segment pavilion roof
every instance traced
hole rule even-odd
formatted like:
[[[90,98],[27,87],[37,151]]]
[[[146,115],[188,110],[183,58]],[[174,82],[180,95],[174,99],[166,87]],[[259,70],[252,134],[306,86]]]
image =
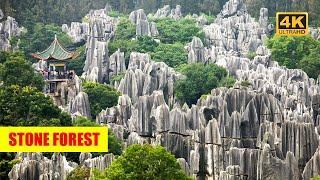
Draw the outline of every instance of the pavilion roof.
[[[41,52],[33,53],[32,54],[33,57],[40,60],[62,60],[75,59],[78,55],[78,53],[69,51],[67,50],[61,45],[56,36],[55,37],[55,38],[49,47],[45,50]]]

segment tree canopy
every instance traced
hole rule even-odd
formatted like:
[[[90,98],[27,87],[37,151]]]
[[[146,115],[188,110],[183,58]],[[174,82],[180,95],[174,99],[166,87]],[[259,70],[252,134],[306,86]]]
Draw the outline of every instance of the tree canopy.
[[[36,73],[30,62],[27,62],[23,54],[18,52],[14,53],[4,52],[0,52],[0,82],[3,81],[3,85],[6,86],[14,85],[23,86],[21,87],[27,86],[36,87],[38,90],[42,90],[44,83],[43,78],[40,74]]]
[[[70,115],[62,112],[53,102],[50,97],[46,96],[35,88],[29,86],[21,87],[17,85],[11,85],[11,86],[0,87],[0,125],[5,126],[49,126],[47,125],[56,126],[64,126],[71,125],[71,119]]]
[[[197,100],[204,94],[208,94],[213,88],[220,86],[230,86],[230,84],[226,84],[231,82],[231,86],[234,82],[234,80],[226,80],[227,76],[227,70],[214,64],[205,65],[201,63],[195,63],[193,64],[181,65],[178,69],[185,77],[177,81],[174,88],[175,94],[177,99],[182,103],[186,102],[189,106],[192,104],[196,104]],[[227,77],[230,78],[232,77]]]
[[[187,63],[188,56],[183,44],[179,43],[169,44],[162,44],[162,43],[157,47],[156,47],[154,52],[151,55],[152,59],[155,61],[164,62],[169,66],[175,68],[179,66],[180,65]]]
[[[126,180],[127,179],[138,179],[142,180],[147,179],[172,179],[179,180],[192,179],[185,175],[180,166],[173,155],[160,146],[154,146],[147,144],[145,145],[132,145],[127,148],[124,153],[115,160],[112,163],[105,171],[105,176],[97,176],[100,178],[96,178],[115,180],[120,179]]]
[[[19,46],[19,50],[23,52],[28,60],[35,63],[35,59],[31,57],[31,53],[41,52],[42,51],[46,49],[51,44],[54,39],[54,38],[56,34],[59,40],[59,41],[63,46],[67,47],[71,45],[72,45],[71,39],[66,33],[62,32],[62,31],[61,27],[54,24],[49,24],[35,23],[35,25],[29,28],[27,32],[23,33],[19,36],[15,37],[11,40],[12,44],[16,44]],[[20,41],[17,40],[20,39]]]
[[[120,96],[120,93],[115,89],[107,85],[96,83],[91,82],[87,82],[83,84],[84,90],[88,95],[90,104],[90,105],[92,116],[93,117],[94,117],[104,109],[108,108],[106,107],[111,107],[116,105],[118,101],[118,97]]]
[[[269,40],[267,44],[271,51],[273,60],[278,61],[280,65],[282,65],[292,69],[296,68],[303,69],[309,76],[313,78],[317,78],[319,74],[319,63],[320,41],[316,40],[309,36],[299,37],[274,36],[273,38]]]

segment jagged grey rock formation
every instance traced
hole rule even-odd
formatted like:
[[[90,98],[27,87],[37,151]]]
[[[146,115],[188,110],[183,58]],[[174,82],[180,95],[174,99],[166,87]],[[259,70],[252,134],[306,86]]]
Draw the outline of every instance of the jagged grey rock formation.
[[[131,98],[133,102],[137,102],[139,96],[146,95],[151,95],[154,91],[159,90],[163,90],[164,96],[171,105],[173,102],[173,83],[178,79],[180,75],[173,70],[172,68],[168,67],[165,63],[161,62],[155,62],[150,60],[150,56],[147,54],[133,52],[130,56],[130,61],[127,72],[124,77],[121,81],[119,85],[118,90],[124,94],[126,94]]]
[[[192,63],[203,62],[207,61],[205,59],[205,55],[207,51],[204,46],[200,38],[196,37],[193,37],[193,39],[191,43],[189,44],[187,48],[189,52],[188,55],[188,63]]]
[[[78,42],[85,41],[89,35],[90,30],[88,22],[81,22],[83,23],[77,22],[71,22],[70,29],[67,24],[63,24],[62,27],[62,31],[67,33],[73,40],[74,42]]]
[[[166,5],[162,8],[158,9],[156,13],[153,16],[153,18],[157,18],[156,19],[160,18],[164,18],[168,17],[176,20],[181,18],[182,16],[181,10],[181,6],[179,5],[175,5],[177,6],[173,9],[171,9],[170,5]]]
[[[162,145],[176,156],[182,168],[190,175],[200,179],[221,179],[225,180],[242,179],[301,179],[304,175],[307,179],[318,173],[317,166],[310,164],[315,162],[319,143],[318,124],[319,104],[317,96],[320,92],[320,87],[315,80],[309,78],[302,70],[288,69],[280,66],[270,58],[270,52],[262,43],[271,29],[267,22],[267,9],[261,9],[261,15],[258,22],[248,14],[242,0],[231,0],[226,4],[214,23],[203,27],[205,34],[205,44],[195,37],[188,47],[189,53],[189,63],[199,62],[210,63],[215,63],[226,68],[231,75],[235,76],[237,82],[232,89],[222,88],[213,89],[210,95],[190,107],[185,105],[181,106],[168,100],[165,87],[168,81],[174,84],[176,78],[184,78],[175,73],[167,73],[167,66],[153,62],[147,54],[133,53],[131,57],[129,67],[118,88],[124,95],[120,99],[117,106],[102,111],[97,117],[97,122],[108,124],[117,135],[128,145],[135,143],[142,144],[148,143]],[[257,53],[253,60],[249,60],[246,56],[251,51]],[[166,8],[156,13],[159,17],[167,14]],[[242,85],[241,81],[247,81],[251,84],[247,87]],[[166,82],[159,84],[154,82]],[[150,81],[150,77],[155,77]]]
[[[113,75],[118,75],[126,71],[125,63],[124,52],[120,52],[120,49],[117,50],[117,51],[110,56],[108,64],[108,80],[110,80]]]
[[[96,37],[98,36],[97,31],[91,31],[91,35],[88,39],[86,46],[86,59],[84,69],[83,67],[84,72],[82,75],[83,78],[87,80],[95,82],[99,82],[101,83],[105,81],[107,76],[107,63],[109,58],[108,55],[108,43],[104,41],[99,41]]]
[[[149,36],[153,37],[158,35],[158,31],[156,25],[156,23],[152,22],[150,24],[145,13],[143,9],[139,9],[130,13],[129,18],[132,23],[136,25],[136,36]]]
[[[1,21],[4,17],[4,14],[2,10],[0,8],[0,19]]]
[[[7,20],[2,20],[2,22],[0,22],[0,50],[3,51],[8,51],[12,49],[9,39],[15,36],[19,36],[23,30],[24,29],[19,27],[17,22],[16,21],[13,17],[8,16],[6,19]],[[4,18],[4,16],[2,11],[0,8],[0,20]]]
[[[90,11],[83,19],[86,21],[81,23],[77,22],[72,22],[70,28],[65,24],[62,26],[62,30],[68,34],[76,42],[86,41],[86,59],[84,68],[84,72],[82,75],[83,78],[90,81],[98,82],[102,83],[108,81],[109,76],[108,73],[108,65],[109,61],[108,52],[108,41],[114,37],[114,33],[118,22],[118,18],[108,16],[108,8],[106,7],[105,9],[95,10]]]
[[[52,179],[61,180],[66,179],[67,175],[78,165],[76,163],[68,162],[64,156],[58,153],[54,153],[50,159],[44,156],[40,153],[22,153],[20,157],[21,157],[22,161],[14,166],[8,175],[10,179],[15,180],[21,179],[30,180],[36,180],[41,179],[39,180]]]
[[[91,118],[90,105],[88,96],[85,92],[81,92],[77,94],[77,95],[72,102],[69,107],[69,111],[71,114],[78,115],[86,117]]]
[[[18,153],[17,158],[21,159],[21,162],[15,165],[14,166],[8,175],[11,180],[47,180],[51,179],[58,180],[62,180],[66,179],[68,175],[72,170],[78,166],[76,163],[67,161],[65,156],[64,156],[59,153],[54,153],[50,159],[44,156],[40,153]],[[106,154],[103,156],[92,158],[91,153],[81,153],[79,158],[81,166],[89,167],[91,170],[98,169],[102,171],[110,165],[114,159],[114,154]]]
[[[320,151],[319,146],[317,150],[314,154],[310,160],[309,160],[304,168],[302,175],[303,180],[308,180],[312,178],[313,177],[320,175],[320,168],[319,161],[320,155]]]
[[[312,38],[313,37],[315,39],[319,40],[320,38],[320,29],[318,28],[310,27],[309,30],[309,32]]]
[[[100,156],[93,158],[87,158],[86,160],[82,161],[84,166],[87,167],[89,167],[91,169],[97,169],[101,171],[103,171],[110,166],[112,162],[115,158],[113,154],[112,153],[110,154],[105,154],[104,156]],[[81,158],[81,155],[80,156]]]

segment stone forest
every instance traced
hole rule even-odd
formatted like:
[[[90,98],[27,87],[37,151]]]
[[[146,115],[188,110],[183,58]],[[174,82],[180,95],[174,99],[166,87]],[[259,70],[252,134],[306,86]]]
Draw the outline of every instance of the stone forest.
[[[320,75],[320,30],[315,24],[311,24],[308,37],[300,38],[292,38],[274,37],[275,25],[268,8],[260,7],[257,16],[250,15],[251,10],[243,0],[230,0],[223,3],[217,14],[192,13],[184,12],[182,5],[164,5],[155,11],[136,9],[126,14],[114,10],[111,3],[101,9],[92,9],[77,22],[64,23],[58,26],[42,24],[33,24],[32,30],[0,10],[0,116],[1,126],[76,126],[108,126],[110,131],[109,146],[109,153],[99,154],[93,152],[71,153],[28,153],[20,152],[0,155],[0,179],[25,180],[102,179],[180,179],[245,180],[308,180],[320,176]],[[139,148],[136,144],[147,148],[163,147],[170,158],[174,158],[173,165],[181,175],[153,176],[125,175],[131,172],[118,164],[120,160],[124,161],[130,152],[139,152],[129,147]],[[46,27],[51,28],[50,34],[39,36]],[[161,175],[163,166],[155,171]],[[28,95],[40,102],[27,99]],[[122,175],[112,175],[121,170]],[[13,104],[24,101],[24,105]],[[148,158],[141,157],[146,164]]]

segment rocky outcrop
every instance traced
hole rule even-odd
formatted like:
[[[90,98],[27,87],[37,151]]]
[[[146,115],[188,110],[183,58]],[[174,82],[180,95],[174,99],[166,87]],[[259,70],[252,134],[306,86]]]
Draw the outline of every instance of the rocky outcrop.
[[[9,39],[15,36],[19,36],[23,30],[24,29],[19,27],[17,22],[16,21],[13,17],[7,16],[6,20],[2,20],[4,17],[4,15],[1,9],[0,10],[0,20],[1,20],[0,24],[0,51],[7,51],[12,50],[12,48]]]
[[[99,169],[97,170],[103,171],[110,166],[112,162],[115,158],[113,154],[105,154],[104,156],[100,156],[93,158],[91,158],[91,157],[83,161],[83,165],[86,167],[89,167],[91,169]]]
[[[173,83],[179,78],[179,74],[162,62],[155,62],[150,60],[150,56],[148,54],[138,53],[133,52],[130,56],[130,61],[127,72],[124,77],[120,82],[118,89],[121,93],[126,94],[131,98],[134,103],[137,102],[139,96],[146,95],[151,95],[154,91],[159,90],[163,90],[163,93],[168,103],[171,104],[173,103]]]
[[[222,179],[226,180],[239,179],[301,179],[301,173],[304,168],[307,179],[317,173],[316,165],[311,166],[312,158],[319,144],[317,125],[318,127],[318,100],[316,96],[320,91],[320,87],[301,70],[291,70],[280,66],[270,58],[270,51],[261,43],[271,30],[267,22],[267,9],[261,9],[261,15],[258,23],[247,13],[245,6],[241,0],[232,0],[226,4],[214,23],[203,27],[206,36],[204,44],[199,38],[195,38],[187,47],[189,51],[189,63],[199,62],[210,63],[215,63],[226,68],[237,80],[233,89],[221,88],[213,89],[210,95],[190,107],[185,105],[181,106],[170,100],[165,87],[171,83],[170,88],[175,83],[175,79],[182,77],[172,71],[164,65],[153,62],[147,54],[133,53],[131,57],[129,67],[118,88],[124,95],[116,106],[102,111],[97,117],[97,122],[109,124],[113,131],[128,145],[135,143],[142,144],[148,143],[161,145],[176,156],[181,167],[188,174],[199,179]],[[251,60],[245,57],[251,50],[257,55]],[[161,16],[168,14],[164,10],[155,14]],[[313,170],[305,170],[306,164]],[[245,85],[244,81],[248,81],[249,85]]]
[[[110,11],[110,7],[106,5],[105,9],[93,10],[92,10],[83,18],[83,22],[72,22],[69,28],[67,24],[62,24],[62,30],[68,34],[73,40],[75,42],[88,41],[89,36],[96,38],[101,41],[105,41],[112,38],[114,35],[115,28],[118,21],[118,20],[119,19],[108,16],[108,12]]]
[[[62,31],[67,33],[73,40],[75,42],[77,42],[86,41],[90,31],[89,24],[88,22],[81,22],[83,23],[77,22],[71,22],[71,24],[69,28],[67,24],[63,24],[62,27]]]
[[[156,25],[156,23],[152,22],[150,24],[145,13],[143,9],[139,9],[130,13],[129,18],[132,23],[136,25],[136,36],[149,36],[153,37],[158,35],[158,31]]]
[[[156,13],[153,16],[153,18],[157,18],[155,19],[162,18],[167,18],[165,17],[171,18],[176,20],[181,18],[182,16],[181,10],[181,6],[179,5],[175,5],[177,6],[173,9],[171,9],[170,5],[166,5],[162,8],[158,9]]]
[[[88,96],[85,92],[82,92],[78,93],[74,100],[70,104],[69,108],[69,112],[73,115],[80,116],[89,117],[87,118],[91,119],[90,105]]]
[[[207,51],[204,46],[200,38],[194,36],[192,41],[187,47],[189,53],[188,54],[188,63],[206,62],[204,61],[206,61],[205,56],[205,55]]]
[[[117,51],[110,56],[108,64],[108,69],[107,73],[108,75],[108,81],[110,81],[111,77],[114,75],[118,75],[125,72],[126,68],[125,63],[124,53],[119,51],[121,50],[119,48]]]
[[[40,153],[23,153],[19,156],[22,160],[19,164],[14,165],[8,176],[13,180],[23,179],[27,180],[52,179],[61,180],[66,179],[67,175],[78,165],[76,163],[68,162],[64,156],[58,153],[54,153],[50,159],[44,156]]]
[[[304,168],[302,175],[303,180],[308,180],[319,175],[320,175],[320,167],[319,162],[320,154],[320,150],[319,147],[312,157],[307,163],[305,167]]]

